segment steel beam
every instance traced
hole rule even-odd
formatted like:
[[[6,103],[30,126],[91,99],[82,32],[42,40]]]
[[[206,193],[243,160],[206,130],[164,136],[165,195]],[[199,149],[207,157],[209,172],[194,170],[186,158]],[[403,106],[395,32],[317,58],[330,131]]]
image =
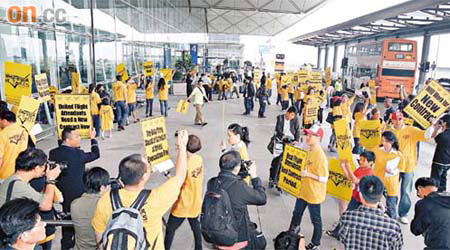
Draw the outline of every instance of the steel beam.
[[[338,49],[338,45],[336,44],[335,43],[334,48],[333,63],[332,72],[336,72],[337,68],[337,63]]]
[[[423,42],[421,58],[421,63],[424,65],[428,60],[429,53],[430,41],[431,36],[429,33],[425,33],[423,37]],[[425,78],[426,73],[423,71],[419,71],[419,76],[418,83],[416,86],[416,92],[420,91],[423,87],[424,86]]]
[[[321,59],[321,48],[320,46],[316,47],[318,48],[317,65],[317,68],[320,69]]]
[[[328,64],[329,46],[325,46],[325,54],[324,63],[324,67],[323,69],[325,70],[327,68]]]

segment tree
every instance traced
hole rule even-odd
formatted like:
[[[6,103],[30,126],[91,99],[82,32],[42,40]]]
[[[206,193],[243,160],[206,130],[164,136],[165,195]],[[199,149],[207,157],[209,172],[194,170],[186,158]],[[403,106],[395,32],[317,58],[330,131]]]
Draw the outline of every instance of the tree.
[[[178,59],[175,64],[175,69],[176,67],[177,71],[182,71],[180,72],[186,73],[192,70],[195,65],[192,64],[191,55],[187,53],[185,53],[184,56],[184,58]]]

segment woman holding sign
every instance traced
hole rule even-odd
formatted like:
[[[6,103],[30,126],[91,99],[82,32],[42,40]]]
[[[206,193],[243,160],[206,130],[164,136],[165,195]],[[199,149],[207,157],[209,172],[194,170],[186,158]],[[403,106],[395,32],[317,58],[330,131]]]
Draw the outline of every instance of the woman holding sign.
[[[357,103],[354,108],[352,117],[354,120],[353,132],[354,144],[352,151],[353,154],[358,154],[362,153],[363,149],[360,145],[360,122],[364,120],[365,120],[365,114],[367,110],[368,100],[368,99],[363,103]]]
[[[163,114],[166,118],[168,115],[168,94],[169,86],[167,82],[165,81],[164,77],[161,77],[158,82],[158,88],[160,103],[160,110],[162,116]]]

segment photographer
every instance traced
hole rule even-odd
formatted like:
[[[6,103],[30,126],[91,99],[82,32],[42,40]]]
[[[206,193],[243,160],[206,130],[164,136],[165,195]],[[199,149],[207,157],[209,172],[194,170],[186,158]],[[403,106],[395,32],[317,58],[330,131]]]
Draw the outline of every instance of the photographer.
[[[83,183],[82,179],[85,168],[85,164],[94,161],[100,157],[100,153],[95,136],[95,130],[90,131],[91,145],[91,152],[85,152],[79,148],[81,140],[79,132],[77,130],[70,128],[65,128],[62,132],[61,139],[62,137],[62,144],[57,148],[51,150],[49,154],[49,160],[59,163],[67,163],[67,168],[58,179],[57,186],[62,192],[64,197],[63,210],[66,214],[70,212],[70,205],[73,200],[81,196],[83,192]],[[62,232],[61,247],[63,250],[73,248],[74,246],[74,229],[71,227],[63,227]]]

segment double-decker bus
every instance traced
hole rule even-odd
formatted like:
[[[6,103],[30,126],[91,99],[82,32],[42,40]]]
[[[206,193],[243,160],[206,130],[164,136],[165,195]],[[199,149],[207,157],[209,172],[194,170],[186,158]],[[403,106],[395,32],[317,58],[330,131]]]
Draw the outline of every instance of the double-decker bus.
[[[346,55],[348,59],[348,65],[345,74],[345,78],[347,82],[346,88],[355,90],[360,88],[361,83],[366,82],[370,79],[374,79],[379,87],[377,90],[377,97],[384,97],[399,98],[399,91],[398,86],[402,84],[409,95],[413,92],[415,79],[415,72],[417,65],[417,45],[416,41],[403,39],[384,39],[386,40],[360,43],[349,46]]]

